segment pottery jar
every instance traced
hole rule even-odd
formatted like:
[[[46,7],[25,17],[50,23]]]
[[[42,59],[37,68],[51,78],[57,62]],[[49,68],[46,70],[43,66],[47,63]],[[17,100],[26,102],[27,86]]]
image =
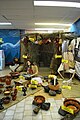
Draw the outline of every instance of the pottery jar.
[[[14,88],[14,94],[17,95],[17,90],[18,89]]]
[[[17,96],[15,96],[17,95],[13,93],[11,96],[12,96],[12,100],[15,101]]]
[[[6,78],[6,85],[11,85],[11,79],[10,78]]]

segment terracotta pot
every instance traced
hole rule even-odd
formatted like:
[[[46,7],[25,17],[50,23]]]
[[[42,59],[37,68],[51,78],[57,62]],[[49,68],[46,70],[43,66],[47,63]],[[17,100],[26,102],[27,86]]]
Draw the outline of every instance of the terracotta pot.
[[[39,105],[45,102],[45,97],[43,96],[39,95],[34,97],[34,102],[38,105]]]
[[[13,93],[11,96],[12,96],[12,100],[15,101],[17,97],[16,94]]]
[[[11,75],[7,75],[6,78],[11,79]]]
[[[0,84],[0,88],[3,88],[4,86],[4,84]]]
[[[6,78],[6,76],[2,76],[1,78],[0,76],[0,82],[5,82]]]
[[[80,110],[80,102],[75,99],[71,98],[66,98],[64,101],[64,106],[68,107],[73,109],[74,113],[75,114],[79,112]]]
[[[14,92],[14,94],[17,95],[17,89],[15,87]]]
[[[54,90],[54,91],[59,89],[60,85],[59,87],[59,84],[55,85],[53,85],[49,83],[48,87],[50,88],[48,89]]]
[[[11,85],[11,79],[10,78],[6,78],[6,85]]]

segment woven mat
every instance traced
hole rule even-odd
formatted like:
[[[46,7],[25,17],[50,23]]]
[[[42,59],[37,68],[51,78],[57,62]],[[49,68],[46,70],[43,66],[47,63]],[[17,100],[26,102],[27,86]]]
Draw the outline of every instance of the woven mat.
[[[17,98],[15,101],[12,101],[11,99],[10,103],[6,104],[3,104],[4,108],[5,109],[1,110],[0,111],[1,112],[6,109],[12,106],[13,105],[14,105],[22,100],[27,97],[34,94],[42,89],[42,87],[38,87],[37,89],[33,89],[33,90],[28,88],[26,94],[26,96],[23,96],[23,92],[22,91],[18,91]]]
[[[71,85],[71,90],[67,88],[63,89],[62,90],[62,94],[64,98],[80,98],[80,82],[78,80],[74,80],[72,84]],[[61,86],[62,86],[62,85],[61,84]]]

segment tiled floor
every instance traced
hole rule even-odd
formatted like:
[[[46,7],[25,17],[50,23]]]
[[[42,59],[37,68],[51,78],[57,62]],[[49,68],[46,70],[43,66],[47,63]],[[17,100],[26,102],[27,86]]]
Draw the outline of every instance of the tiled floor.
[[[33,109],[37,106],[32,105],[32,103],[34,96],[29,96],[31,97],[28,97],[17,104],[0,113],[0,120],[59,120],[63,117],[59,114],[58,115],[58,111],[60,107],[61,104],[62,106],[63,102],[64,99],[56,100],[53,99],[55,98],[50,98],[46,99],[46,102],[50,102],[51,105],[49,110],[48,111],[40,110],[38,114],[37,115],[33,113]],[[80,117],[76,116],[78,117],[77,120],[80,120]],[[80,98],[77,99],[80,100]]]
[[[37,106],[32,105],[32,103],[34,96],[30,96],[26,98],[20,102],[15,105],[14,105],[11,107],[7,109],[0,113],[0,120],[59,120],[63,117],[59,114],[58,115],[58,111],[61,105],[63,104],[64,98],[63,98],[56,100],[53,98],[55,97],[51,98],[53,97],[49,98],[46,98],[46,102],[50,102],[51,105],[49,110],[47,111],[42,110],[40,109],[39,113],[37,115],[33,113],[33,109]],[[4,73],[5,74],[9,72],[9,70],[5,70]],[[78,118],[73,120],[80,120],[80,117],[78,116],[76,117]],[[4,72],[0,71],[0,75],[4,74],[2,73]],[[80,98],[75,98],[79,101],[80,101]]]

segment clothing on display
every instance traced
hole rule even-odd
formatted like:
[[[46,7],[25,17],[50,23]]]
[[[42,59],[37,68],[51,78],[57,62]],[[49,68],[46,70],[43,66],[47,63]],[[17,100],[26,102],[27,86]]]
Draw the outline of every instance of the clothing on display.
[[[73,50],[73,48],[71,44],[73,43],[69,42],[69,40],[66,41],[65,39],[62,44],[62,61],[58,69],[58,72],[62,79],[64,79],[63,75],[61,74],[62,70],[63,72],[72,74],[72,78],[71,76],[70,81],[72,81],[73,76],[74,78],[75,70],[74,71],[75,64]]]
[[[78,77],[80,78],[80,62],[76,61],[75,62],[75,71]]]

